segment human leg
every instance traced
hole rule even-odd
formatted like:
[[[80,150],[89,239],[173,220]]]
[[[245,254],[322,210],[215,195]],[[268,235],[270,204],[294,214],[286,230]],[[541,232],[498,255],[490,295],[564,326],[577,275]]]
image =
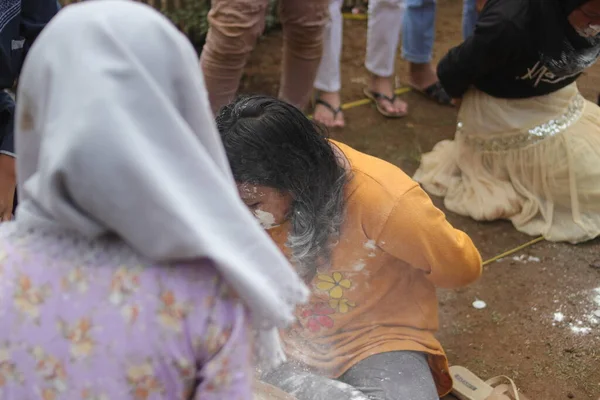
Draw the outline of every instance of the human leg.
[[[265,15],[269,0],[212,0],[211,9],[208,15],[208,19],[210,26],[200,60],[212,109],[215,113],[223,106],[232,101],[236,94],[244,67],[257,39],[264,30]]]
[[[369,14],[366,59],[365,66],[374,75],[385,77],[390,77],[394,75],[395,69],[395,62],[396,52],[398,47],[404,12],[404,0],[373,0],[369,2]]]
[[[406,11],[404,17],[402,57],[409,62],[409,84],[415,89],[424,94],[429,98],[441,104],[449,105],[451,100],[439,83],[435,69],[431,62],[432,60],[433,47],[435,36],[435,22],[436,0],[407,0]]]
[[[283,51],[282,74],[279,94],[280,98],[300,108],[304,108],[308,103],[321,59],[323,47],[323,32],[328,20],[330,0],[281,0],[280,5],[280,19],[282,24],[284,44]]]
[[[391,101],[380,98],[379,105],[387,112],[399,114],[407,114],[407,104],[394,96],[394,82],[395,60],[404,11],[404,0],[370,0],[369,5],[369,13],[366,60],[365,65],[372,75],[369,90],[375,93],[379,93],[391,99]]]
[[[427,356],[423,353],[410,351],[397,351],[378,354],[367,358],[348,370],[339,380],[354,387],[366,395],[371,400],[439,400],[436,386],[427,360]]]
[[[294,396],[299,400],[370,400],[367,396],[362,393],[348,384],[306,371],[303,367],[293,363],[288,363],[265,376],[262,380]]]
[[[343,0],[330,0],[329,7],[329,21],[325,27],[323,37],[323,53],[320,64],[318,69],[314,87],[319,93],[319,99],[329,105],[335,110],[339,110],[341,103],[340,95],[341,83],[340,61],[342,46],[342,39],[343,21],[341,11]],[[313,119],[329,127],[339,127],[344,126],[344,120],[341,110],[336,113],[323,104],[316,104]]]
[[[463,40],[467,38],[474,32],[477,19],[478,15],[476,4],[476,0],[463,0],[462,28],[463,34]]]
[[[404,15],[402,33],[402,57],[411,63],[416,64],[429,64],[432,60],[433,47],[435,36],[435,24],[436,0],[406,0],[406,10]]]

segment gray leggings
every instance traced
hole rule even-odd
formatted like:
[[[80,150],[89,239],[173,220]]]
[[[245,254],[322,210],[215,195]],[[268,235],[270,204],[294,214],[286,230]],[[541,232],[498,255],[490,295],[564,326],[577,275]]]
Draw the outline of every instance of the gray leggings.
[[[289,362],[263,378],[264,381],[279,388],[301,400],[439,400],[437,389],[425,354],[419,352],[405,351],[398,351],[373,355],[358,363],[336,380],[331,379],[305,371],[302,367]]]

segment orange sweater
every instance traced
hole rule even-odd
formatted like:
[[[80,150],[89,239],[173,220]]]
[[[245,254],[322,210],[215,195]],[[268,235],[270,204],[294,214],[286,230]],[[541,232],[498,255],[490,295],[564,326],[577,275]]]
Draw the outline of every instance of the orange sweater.
[[[434,335],[438,327],[438,309],[435,287],[456,288],[471,283],[480,276],[482,268],[480,255],[468,236],[450,225],[441,211],[435,207],[420,186],[398,168],[384,161],[359,152],[347,146],[334,142],[343,152],[352,166],[353,175],[346,188],[346,217],[339,242],[333,250],[332,267],[319,271],[311,283],[312,295],[309,304],[298,309],[298,323],[284,334],[288,356],[332,377],[338,377],[358,362],[372,355],[388,351],[410,350],[424,352],[430,355],[429,362],[441,396],[448,393],[452,384],[444,351]],[[284,253],[288,225],[269,231]]]

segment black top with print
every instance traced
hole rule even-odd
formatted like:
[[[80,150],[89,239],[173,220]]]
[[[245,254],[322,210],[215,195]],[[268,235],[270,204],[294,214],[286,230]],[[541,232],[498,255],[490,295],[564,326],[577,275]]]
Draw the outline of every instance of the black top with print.
[[[592,65],[600,54],[600,38],[585,39],[579,36],[567,21],[566,16],[554,21],[542,20],[544,14],[540,13],[534,0],[489,0],[481,14],[473,35],[460,45],[450,50],[438,65],[438,76],[443,87],[454,98],[461,98],[471,85],[492,96],[500,98],[528,98],[552,93],[574,82],[584,69]],[[545,40],[544,35],[559,38],[555,41]]]

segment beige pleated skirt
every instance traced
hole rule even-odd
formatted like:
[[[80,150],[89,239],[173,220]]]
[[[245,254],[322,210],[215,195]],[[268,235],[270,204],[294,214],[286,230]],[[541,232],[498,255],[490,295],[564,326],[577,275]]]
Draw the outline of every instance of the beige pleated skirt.
[[[463,99],[455,140],[446,140],[437,144],[431,152],[423,155],[420,167],[414,177],[430,194],[443,197],[447,210],[482,221],[509,219],[518,230],[530,235],[542,235],[548,240],[576,243],[592,239],[600,235],[600,107],[583,99],[575,83],[552,94],[535,98],[512,100],[495,98],[475,89],[469,91]]]

